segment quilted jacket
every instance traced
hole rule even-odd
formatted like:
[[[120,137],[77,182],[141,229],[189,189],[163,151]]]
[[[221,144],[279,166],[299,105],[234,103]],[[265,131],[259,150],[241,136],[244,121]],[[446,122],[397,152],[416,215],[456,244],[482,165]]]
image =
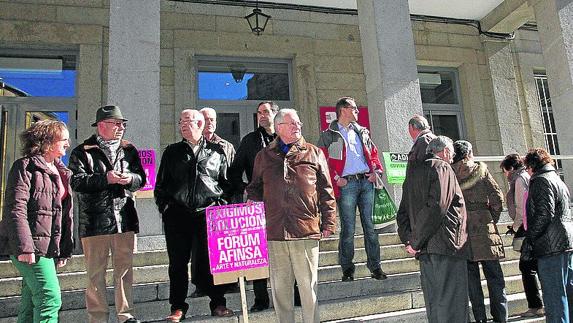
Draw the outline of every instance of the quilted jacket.
[[[548,256],[568,251],[573,250],[573,220],[569,203],[570,199],[569,192],[566,186],[557,174],[553,166],[547,164],[534,173],[530,180],[530,184],[528,198],[526,204],[526,211],[527,227],[526,236],[533,247],[533,255],[537,258]]]

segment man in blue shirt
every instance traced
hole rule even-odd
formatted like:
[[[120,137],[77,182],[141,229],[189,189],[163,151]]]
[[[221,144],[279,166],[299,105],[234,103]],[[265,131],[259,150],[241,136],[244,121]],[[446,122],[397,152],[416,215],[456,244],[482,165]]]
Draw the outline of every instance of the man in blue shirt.
[[[371,273],[371,277],[380,280],[388,278],[380,266],[380,248],[378,235],[374,230],[372,218],[374,199],[374,185],[382,174],[382,168],[376,147],[370,138],[368,130],[357,123],[358,115],[358,109],[354,99],[349,97],[344,97],[339,99],[336,105],[337,120],[333,121],[325,131],[321,133],[318,145],[326,155],[339,210],[341,229],[339,245],[339,261],[343,272],[342,281],[350,281],[354,279],[355,266],[353,262],[354,254],[354,239],[356,215],[356,208],[358,207],[364,233],[365,245],[367,256],[367,266]]]

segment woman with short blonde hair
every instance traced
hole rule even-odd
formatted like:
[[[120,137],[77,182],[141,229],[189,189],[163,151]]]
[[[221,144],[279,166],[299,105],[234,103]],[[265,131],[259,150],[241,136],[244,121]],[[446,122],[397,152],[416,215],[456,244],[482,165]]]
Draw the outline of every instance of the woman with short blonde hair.
[[[14,162],[8,175],[3,210],[4,217],[0,223],[0,253],[9,255],[12,262],[23,277],[18,322],[58,322],[58,312],[61,306],[61,293],[55,266],[62,267],[71,256],[74,245],[72,230],[73,226],[71,188],[69,184],[71,172],[60,159],[69,147],[69,132],[63,122],[50,120],[42,120],[33,124],[21,134],[23,157]]]

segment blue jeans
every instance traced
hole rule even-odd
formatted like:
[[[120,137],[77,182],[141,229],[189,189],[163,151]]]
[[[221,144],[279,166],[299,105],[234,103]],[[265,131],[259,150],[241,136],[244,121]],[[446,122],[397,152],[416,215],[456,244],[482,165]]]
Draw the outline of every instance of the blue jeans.
[[[566,252],[555,255],[538,258],[538,276],[541,284],[543,301],[545,305],[546,317],[546,322],[550,323],[557,322],[569,322],[569,318],[572,317],[573,304],[573,253]]]
[[[346,186],[340,187],[340,197],[338,202],[341,230],[339,244],[339,262],[343,271],[354,271],[354,266],[353,262],[354,254],[354,241],[356,214],[356,207],[358,206],[361,221],[363,229],[367,256],[367,267],[371,272],[380,269],[380,247],[377,233],[374,230],[372,219],[374,196],[374,185],[365,178],[358,180],[349,180]]]
[[[482,290],[479,267],[478,263],[481,263],[486,280],[490,299],[490,311],[495,322],[506,322],[508,318],[508,308],[505,286],[504,276],[500,265],[499,260],[489,260],[485,261],[474,262],[468,261],[467,265],[468,269],[468,286],[469,296],[472,306],[472,310],[476,321],[487,319],[484,301],[484,295]]]

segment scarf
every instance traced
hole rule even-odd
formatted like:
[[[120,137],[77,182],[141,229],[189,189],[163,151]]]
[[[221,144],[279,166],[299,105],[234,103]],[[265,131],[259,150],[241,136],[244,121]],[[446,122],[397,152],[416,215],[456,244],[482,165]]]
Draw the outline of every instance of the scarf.
[[[121,140],[105,140],[100,136],[96,136],[96,140],[100,148],[104,153],[112,165],[115,171],[123,172],[123,170],[120,163],[116,162],[122,160],[124,156],[123,149],[119,149]]]

